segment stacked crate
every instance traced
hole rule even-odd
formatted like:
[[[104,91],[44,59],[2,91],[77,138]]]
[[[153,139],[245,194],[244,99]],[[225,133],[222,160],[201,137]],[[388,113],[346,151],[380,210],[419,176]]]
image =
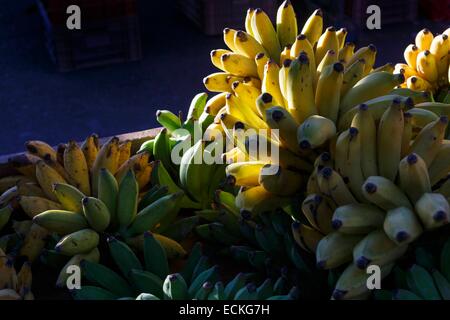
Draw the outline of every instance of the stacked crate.
[[[51,57],[59,71],[67,71],[116,63],[140,60],[142,55],[139,23],[137,12],[136,0],[37,0],[38,7],[44,23],[46,38],[46,44]],[[78,5],[81,10],[81,30],[69,30],[66,25],[66,21],[69,16],[66,12],[69,5]]]

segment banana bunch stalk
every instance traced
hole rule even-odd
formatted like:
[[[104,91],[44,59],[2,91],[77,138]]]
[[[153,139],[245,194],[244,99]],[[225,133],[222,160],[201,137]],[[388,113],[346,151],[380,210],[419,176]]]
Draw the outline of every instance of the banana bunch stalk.
[[[31,292],[32,280],[31,263],[27,262],[23,263],[20,269],[16,270],[14,266],[14,260],[12,256],[8,255],[1,249],[0,250],[0,300],[34,300],[34,294]]]
[[[335,137],[340,118],[359,104],[388,94],[405,80],[404,74],[393,74],[394,67],[389,64],[374,69],[377,51],[373,44],[356,50],[354,44],[345,42],[347,30],[331,27],[324,29],[321,9],[316,10],[309,18],[301,29],[290,1],[286,0],[279,8],[275,27],[262,9],[248,9],[245,21],[245,31],[225,28],[224,39],[227,49],[219,49],[211,51],[211,61],[220,71],[204,78],[205,87],[210,91],[218,93],[206,104],[204,112],[215,118],[206,130],[211,137],[224,136],[237,143],[235,147],[227,149],[224,157],[232,164],[227,167],[227,173],[231,182],[241,187],[237,201],[239,208],[257,213],[263,209],[272,209],[302,191],[313,168],[313,163],[318,154],[327,149],[330,141]],[[269,150],[279,149],[278,155],[250,152],[259,146]],[[249,132],[251,128],[255,130],[240,140],[239,132]],[[378,106],[384,102],[372,102]],[[262,134],[265,129],[269,136]]]
[[[390,300],[450,300],[450,270],[449,266],[450,256],[450,242],[449,239],[435,257],[432,253],[432,249],[421,246],[415,250],[415,263],[407,270],[398,267],[394,273],[394,284],[396,288],[394,291],[387,290],[383,290],[375,296],[377,299]],[[433,243],[434,248],[437,243]]]
[[[388,275],[396,260],[403,256],[409,245],[424,232],[433,230],[449,223],[450,217],[448,182],[450,167],[448,141],[444,139],[448,121],[446,116],[437,117],[421,128],[412,121],[413,117],[405,108],[405,103],[397,97],[377,122],[366,104],[360,105],[348,129],[338,135],[332,154],[323,154],[316,160],[316,168],[308,183],[308,195],[302,206],[303,215],[309,220],[307,224],[295,222],[292,226],[294,238],[300,246],[316,255],[317,266],[322,269],[333,269],[351,262],[339,279],[333,294],[333,299],[349,299],[366,297],[369,293],[366,284],[368,275],[366,269],[370,264],[378,265],[381,269],[383,277]]]
[[[435,36],[430,30],[424,29],[417,33],[414,44],[408,45],[404,52],[405,63],[398,63],[395,67],[395,73],[404,75],[407,81],[399,86],[406,87],[416,91],[427,91],[435,94],[436,101],[441,102],[436,104],[433,108],[441,108],[446,106],[440,103],[446,103],[448,107],[443,109],[449,109],[450,97],[449,89],[450,67],[450,28]]]
[[[219,269],[217,265],[211,266],[209,260],[203,255],[200,243],[194,245],[189,256],[184,262],[184,267],[176,273],[170,273],[168,258],[166,251],[153,233],[146,232],[143,237],[143,253],[144,259],[143,264],[127,244],[114,238],[108,238],[108,244],[110,253],[118,269],[120,274],[99,263],[84,259],[80,263],[84,280],[88,281],[90,285],[83,285],[81,289],[73,291],[74,299],[79,300],[186,300],[190,299],[201,300],[291,300],[297,298],[297,290],[294,286],[290,291],[285,286],[284,279],[280,278],[274,284],[269,278],[258,286],[252,280],[252,274],[241,273],[229,282],[224,284],[220,279]]]
[[[204,139],[209,133],[205,132],[206,128],[213,122],[213,117],[203,111],[208,97],[206,93],[200,93],[195,96],[191,103],[186,120],[183,122],[181,118],[181,111],[178,116],[167,110],[159,110],[156,114],[157,120],[163,127],[162,131],[153,139],[141,145],[141,151],[147,151],[154,155],[156,162],[152,176],[153,182],[162,186],[168,186],[169,193],[184,192],[181,202],[181,207],[192,209],[210,208],[214,195],[215,190],[222,184],[225,177],[224,167],[221,163],[221,156],[223,152],[223,144],[209,143]]]

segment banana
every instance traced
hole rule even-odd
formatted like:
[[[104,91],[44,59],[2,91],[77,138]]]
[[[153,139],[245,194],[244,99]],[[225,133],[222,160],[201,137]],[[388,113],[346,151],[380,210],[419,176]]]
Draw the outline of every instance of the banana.
[[[397,175],[398,169],[398,164],[401,158],[402,136],[404,128],[404,120],[401,102],[399,99],[395,99],[390,107],[386,110],[381,119],[378,127],[377,148],[377,153],[378,169],[379,175],[394,181]]]
[[[425,50],[425,51],[420,52],[417,57],[416,67],[419,75],[420,76],[428,81],[428,82],[433,83],[437,81],[438,79],[438,71],[435,58],[434,55],[431,54],[429,50]]]
[[[33,222],[50,231],[56,233],[60,235],[65,235],[84,229],[88,227],[88,223],[82,214],[77,213],[68,211],[60,210],[49,210],[35,216],[33,219]]]
[[[50,200],[54,201],[58,201],[57,197],[53,194],[53,185],[56,183],[63,183],[67,184],[67,182],[58,172],[53,169],[42,160],[39,160],[36,165],[36,178],[43,190],[46,195]]]
[[[321,62],[318,65],[315,74],[314,79],[314,83],[315,87],[317,87],[317,83],[319,79],[322,72],[323,71],[329,66],[331,66],[338,62],[338,57],[337,52],[336,52],[332,50],[328,50],[325,55]]]
[[[4,226],[8,223],[12,213],[13,209],[9,205],[0,209],[0,232]]]
[[[219,110],[225,106],[225,99],[227,94],[226,92],[222,92],[222,93],[217,94],[209,99],[206,104],[205,107],[204,111],[213,116],[215,116],[218,114]]]
[[[141,171],[142,169],[143,168],[148,166],[150,158],[150,153],[147,151],[142,151],[128,159],[124,164],[122,164],[115,175],[118,184],[120,184],[128,172],[130,170]],[[152,154],[153,152],[153,147],[151,152]],[[100,170],[100,174],[101,172],[103,170]],[[112,174],[111,172],[108,173]],[[107,170],[106,167],[105,170]]]
[[[419,104],[425,102],[430,102],[431,100],[431,96],[429,92],[425,91],[421,91],[417,92],[407,88],[397,88],[388,93],[391,94],[398,95],[412,98],[414,103],[415,104]]]
[[[96,159],[93,165],[92,170],[91,180],[92,184],[92,195],[97,196],[98,192],[98,181],[101,168],[105,168],[111,172],[111,174],[116,174],[118,167],[120,154],[119,151],[119,140],[117,137],[113,137],[107,142],[103,145],[99,151]]]
[[[19,256],[23,256],[27,258],[29,262],[34,262],[39,256],[44,248],[46,244],[46,239],[49,235],[49,231],[42,227],[34,223],[33,223],[30,228],[29,232],[27,234],[21,247],[19,252]]]
[[[342,63],[345,66],[347,66],[347,64],[350,60],[354,53],[355,48],[355,44],[352,42],[346,42],[341,48],[338,53],[338,61]],[[362,78],[363,71],[361,72],[361,76]],[[348,67],[352,67],[354,63],[353,62],[352,66],[348,66]],[[364,59],[359,59],[362,60]]]
[[[120,241],[113,237],[109,237],[107,240],[109,249],[112,257],[115,263],[121,272],[124,276],[131,280],[131,272],[134,270],[139,271],[144,270],[139,260],[135,254],[128,245],[121,241]]]
[[[419,53],[420,52],[418,47],[416,45],[412,44],[411,44],[409,45],[408,45],[404,52],[404,59],[411,69],[416,70],[416,65],[417,57]]]
[[[188,295],[192,297],[194,297],[197,292],[202,288],[203,284],[207,283],[207,282],[211,283],[215,283],[217,281],[218,275],[218,266],[214,266],[199,274],[195,279],[193,279],[188,289]]]
[[[346,42],[346,38],[348,33],[348,30],[346,28],[342,28],[338,30],[337,29],[336,35],[338,39],[339,45],[339,49],[342,49],[344,46]]]
[[[227,54],[222,54],[221,59],[222,65],[225,71],[236,76],[242,77],[251,76],[256,77],[258,76],[257,69],[255,62],[251,59],[243,55],[236,53],[229,53]]]
[[[231,164],[226,167],[227,182],[232,185],[251,187],[252,186],[259,186],[259,178],[260,172],[264,165],[264,162],[256,161],[251,161],[249,162],[240,162]]]
[[[281,92],[284,99],[283,101],[283,105],[287,107],[287,94],[286,85],[290,67],[292,61],[290,58],[286,58],[283,62],[281,68],[279,72],[279,83]]]
[[[292,45],[288,45],[287,47],[286,45],[281,53],[280,58],[280,65],[282,65],[284,64],[286,60],[290,60],[291,54],[290,52],[291,50]]]
[[[296,121],[287,110],[281,107],[272,107],[266,110],[266,116],[265,116],[267,124],[269,125],[271,129],[277,129],[278,131],[279,139],[286,148],[295,153],[300,153],[299,145],[297,141],[297,132],[298,126]]]
[[[95,285],[98,285],[119,296],[133,296],[133,290],[124,279],[112,270],[106,267],[101,264],[85,259],[80,262],[80,266],[82,271],[83,276],[91,283]]]
[[[237,31],[234,37],[234,44],[238,51],[240,52],[248,58],[254,61],[255,57],[260,53],[263,53],[267,55],[267,53],[263,46],[251,35],[243,31]]]
[[[401,152],[401,157],[406,157],[409,153],[410,145],[413,138],[412,114],[408,112],[404,112],[403,116],[404,118],[404,126],[402,135]]]
[[[225,28],[223,31],[223,39],[225,43],[230,50],[234,52],[239,52],[237,48],[235,46],[234,41],[235,35],[237,32],[236,30],[229,28]]]
[[[332,225],[335,230],[345,234],[366,234],[371,231],[382,226],[385,216],[385,212],[372,205],[354,203],[338,207],[335,211],[332,218]]]
[[[415,205],[415,209],[422,223],[426,229],[431,229],[439,227],[448,224],[450,219],[450,207],[448,202],[442,194],[438,193],[424,193],[420,198]]]
[[[304,183],[303,176],[297,172],[286,169],[284,169],[279,166],[274,166],[270,164],[266,164],[260,171],[259,177],[259,181],[260,185],[264,187],[265,190],[270,192],[276,195],[283,196],[291,196],[299,192]]]
[[[318,110],[318,114],[329,119],[336,123],[338,116],[341,91],[343,80],[343,76],[344,66],[340,63],[334,63],[333,65],[324,69],[321,73],[318,81],[315,98],[315,104]]]
[[[413,208],[407,196],[403,193],[401,189],[396,186],[393,182],[388,179],[384,177],[378,176],[372,176],[367,179],[362,187],[363,193],[367,200],[381,208],[385,210],[389,210],[404,206],[404,207],[411,209]]]
[[[429,124],[440,119],[438,118],[440,117],[433,112],[425,109],[415,108],[414,108],[407,111],[409,112],[407,113],[411,114],[411,123],[413,127],[414,128],[418,128],[422,129],[423,128]]]
[[[410,243],[419,237],[422,233],[423,229],[414,212],[410,209],[404,207],[400,207],[388,211],[384,222],[383,227],[384,231],[390,239],[398,245]]]
[[[107,206],[100,200],[96,198],[88,197],[84,197],[81,202],[82,202],[83,214],[89,224],[95,231],[102,232],[110,225],[111,215],[109,211]],[[127,209],[130,210],[130,208]]]
[[[162,197],[139,212],[134,219],[129,227],[125,232],[128,236],[135,236],[140,234],[148,230],[155,230],[162,229],[161,224],[164,219],[168,217],[174,218],[178,212],[180,202],[185,193],[180,192],[178,193],[172,194]]]
[[[407,156],[400,161],[399,166],[399,177],[400,185],[402,189],[410,199],[411,203],[413,203],[419,199],[422,194],[431,192],[431,186],[427,168],[426,164],[422,158],[416,154],[412,153]]]
[[[223,71],[225,71],[222,64],[221,57],[224,54],[232,53],[232,51],[224,49],[214,49],[216,50],[212,50],[210,54],[211,61],[214,66]]]
[[[407,79],[406,84],[407,88],[408,88],[415,91],[431,91],[433,88],[431,84],[426,80],[418,76],[413,76]]]
[[[163,286],[164,295],[166,299],[173,300],[186,300],[188,297],[188,287],[185,281],[181,275],[177,273],[178,274],[172,274],[166,277]]]
[[[364,59],[360,59],[353,63],[352,65],[345,69],[342,82],[341,91],[341,97],[345,96],[348,91],[352,88],[353,88],[355,84],[363,78],[364,74],[365,65],[365,61]]]
[[[418,48],[420,51],[429,50],[434,37],[431,31],[425,28],[426,29],[422,29],[419,33],[417,33],[415,40],[415,44]]]
[[[258,8],[254,12],[251,23],[252,30],[256,39],[266,50],[270,56],[270,58],[276,61],[280,61],[281,48],[277,33],[270,19],[264,11]]]
[[[33,141],[29,141],[25,143],[25,146],[28,152],[33,155],[37,156],[43,159],[48,158],[52,160],[52,162],[57,162],[57,154],[55,150],[49,145],[46,143],[42,141],[35,140]]]
[[[319,39],[322,34],[323,28],[323,14],[321,9],[316,9],[313,13],[308,19],[304,25],[301,34],[305,35],[312,46],[316,46],[315,45]]]
[[[119,162],[118,166],[119,168],[131,157],[132,141],[128,140],[127,140],[119,144],[119,151],[120,155],[119,158]]]
[[[372,264],[382,267],[393,262],[402,256],[406,252],[408,245],[406,244],[398,245],[387,236],[383,230],[375,230],[367,235],[367,236],[356,245],[353,251],[353,260],[357,267],[361,269],[365,269]]]
[[[446,103],[432,102],[424,102],[416,105],[417,108],[425,109],[433,112],[437,114],[437,115],[446,116],[450,116],[450,104]]]
[[[336,29],[333,27],[328,27],[325,32],[321,35],[317,43],[317,46],[315,52],[315,60],[317,64],[320,64],[323,59],[328,51],[330,50],[335,52],[336,53],[339,51],[340,47],[339,41],[337,36],[336,33]]]
[[[306,251],[310,252],[315,254],[319,243],[324,236],[316,230],[310,227],[296,221],[292,223],[292,234],[295,241],[300,247]]]
[[[12,176],[8,176],[1,178],[0,179],[0,193],[2,194],[13,187],[24,184],[29,183],[34,183],[36,182],[32,179],[24,176],[19,175],[16,175]]]
[[[448,53],[450,49],[450,41],[445,33],[434,37],[429,50],[431,54],[435,59],[438,76],[445,78],[449,64]]]
[[[117,207],[116,211],[117,215],[117,221],[119,224],[120,228],[125,229],[131,224],[135,217],[137,213],[139,191],[138,184],[135,178],[135,176],[132,170],[130,170],[119,185],[119,189],[117,201]]]
[[[28,300],[24,298],[31,293],[32,296],[32,293],[30,292],[32,284],[32,278],[31,263],[29,262],[25,262],[22,266],[20,270],[17,274],[18,283],[17,284],[17,291],[21,297],[25,299],[26,300]]]
[[[23,221],[13,221],[12,226],[16,234],[23,238],[27,235],[30,230],[33,223],[31,220],[25,220]],[[7,208],[6,206],[3,210],[6,208]]]
[[[95,160],[97,157],[99,146],[99,139],[97,135],[95,134],[91,134],[93,135],[88,136],[81,146],[81,148],[84,154],[89,170],[92,170]]]
[[[344,271],[339,278],[333,291],[332,295],[332,299],[337,300],[344,300],[359,299],[363,296],[365,297],[369,290],[367,284],[370,274],[351,263]],[[391,271],[394,265],[395,264],[389,264],[381,267],[381,278],[384,279]]]
[[[42,197],[30,196],[21,196],[17,199],[22,209],[27,215],[28,217],[32,218],[37,215],[48,210],[59,210],[63,207],[58,203],[47,199]]]
[[[328,234],[332,232],[333,228],[331,223],[334,209],[334,205],[331,200],[324,197],[318,194],[309,194],[305,199],[302,204],[302,211],[305,216],[310,224],[319,231],[324,234]]]
[[[80,266],[81,261],[86,260],[92,262],[98,263],[100,258],[100,253],[98,249],[99,248],[94,248],[92,251],[86,254],[78,254],[72,257],[64,266],[61,270],[58,276],[56,283],[56,287],[61,288],[65,287],[66,286],[66,282],[68,278],[71,274],[67,272],[69,267],[76,266]]]
[[[303,150],[315,149],[323,145],[333,137],[336,133],[336,127],[333,121],[323,116],[314,115],[305,119],[302,123],[298,128],[297,135],[297,140],[300,147]]]
[[[264,78],[264,74],[265,66],[269,60],[269,59],[268,55],[263,52],[259,52],[255,57],[255,62],[257,66],[258,75],[259,79],[263,79]]]
[[[374,176],[378,174],[377,159],[377,148],[376,144],[377,140],[376,127],[374,119],[370,112],[368,110],[368,106],[365,104],[361,104],[358,108],[358,110],[352,121],[351,126],[352,127],[356,128],[359,132],[361,143],[360,147],[361,149],[361,168],[363,175],[366,179],[371,176]]]
[[[299,125],[310,116],[317,114],[317,109],[315,104],[315,100],[313,86],[313,76],[310,71],[309,66],[309,60],[307,54],[301,53],[297,59],[293,60],[289,71],[286,88],[287,92],[288,110],[292,115]]]
[[[264,75],[262,81],[262,92],[270,94],[277,105],[283,105],[284,101],[284,98],[281,92],[279,80],[280,67],[278,65],[274,60],[269,60],[266,64],[264,68]]]
[[[226,109],[227,113],[233,116],[252,127],[257,128],[262,128],[260,129],[268,128],[266,124],[252,108],[243,101],[242,101],[236,96],[232,94],[228,94],[226,98]]]
[[[376,60],[377,50],[377,48],[372,44],[368,45],[370,46],[359,48],[361,49],[357,50],[349,60],[346,66],[350,66],[357,61],[361,59],[365,60],[365,66],[363,75],[365,76],[369,74],[371,71],[373,67]]]
[[[362,141],[358,129],[352,127],[339,135],[336,143],[335,166],[337,171],[348,185],[352,192],[359,201],[365,201],[361,191],[361,187],[364,181],[364,178],[361,166],[361,155],[362,151],[361,147]]]
[[[249,8],[247,11],[245,21],[245,29],[247,33],[254,37],[254,34],[252,26],[252,18],[255,10],[253,9],[255,8]]]
[[[66,210],[79,213],[82,213],[83,210],[82,205],[82,199],[86,196],[81,191],[73,186],[66,184],[57,183],[53,185],[53,191],[62,207]],[[57,208],[52,208],[55,209]]]
[[[324,167],[318,174],[318,183],[321,193],[328,197],[332,198],[338,206],[340,206],[357,202],[340,175],[335,171],[329,167]]]
[[[17,155],[12,157],[8,159],[8,163],[17,171],[21,174],[31,179],[35,179],[36,175],[36,164],[41,158],[37,156],[33,155],[29,153],[22,153],[24,154]]]
[[[403,74],[405,77],[407,79],[413,76],[418,76],[418,74],[416,70],[411,68],[409,65],[405,64],[396,64],[395,66],[394,73],[398,74],[399,73]]]
[[[83,229],[65,236],[56,244],[55,248],[56,252],[66,255],[71,256],[78,254],[88,253],[89,252],[96,248],[99,242],[99,237],[98,233],[91,229]]]
[[[156,118],[157,122],[167,129],[170,134],[181,127],[181,121],[179,117],[170,111],[168,110],[158,110],[156,113]],[[126,161],[127,159],[126,160],[122,162],[121,161],[121,165]]]
[[[277,17],[276,21],[277,29],[277,33],[280,44],[283,48],[289,45],[293,44],[297,36],[298,32],[297,20],[295,12],[291,3],[289,0],[285,0],[280,6],[277,12]]]
[[[371,73],[356,83],[346,94],[341,101],[340,112],[344,113],[357,105],[365,102],[368,100],[387,94],[396,86],[404,82],[406,78],[401,74],[391,74],[387,72],[378,72],[376,73]],[[367,60],[366,62],[366,68],[367,66]]]
[[[155,238],[161,245],[164,249],[166,253],[168,259],[179,259],[185,257],[187,254],[186,250],[177,242],[171,239],[159,234],[153,234]]]
[[[85,195],[89,196],[91,192],[90,187],[90,183],[89,170],[87,162],[82,150],[75,141],[70,141],[64,153],[64,166],[70,178],[70,181],[73,182],[75,187],[81,191]]]
[[[255,101],[261,94],[261,90],[245,83],[241,82],[235,82],[232,86],[235,94],[242,103],[246,108],[251,110],[256,114],[258,113],[258,109],[257,109]]]
[[[238,77],[225,72],[218,72],[209,75],[202,80],[207,90],[220,93],[225,92],[232,92],[232,88],[231,86],[233,82],[238,81],[243,81],[243,77]]]
[[[316,65],[314,50],[313,46],[311,44],[305,34],[300,34],[296,39],[292,46],[291,51],[291,59],[297,59],[299,56],[301,52],[305,52],[309,59],[310,72],[315,78],[317,66]]]
[[[387,63],[383,65],[372,70],[371,72],[379,72],[384,71],[392,74],[393,73],[394,73],[395,66],[391,63]]]
[[[110,216],[110,220],[113,224],[113,225],[117,224],[117,204],[118,200],[119,188],[118,183],[115,177],[106,169],[101,169],[99,177],[98,196],[98,200],[105,204],[108,210]]]
[[[339,232],[334,232],[329,234],[320,240],[317,246],[316,255],[316,264],[319,269],[332,269],[342,265],[352,260],[352,255],[353,249],[361,240],[363,236],[357,235],[349,235],[343,234]]]
[[[448,124],[448,118],[445,116],[441,116],[440,118],[430,123],[423,128],[416,137],[410,148],[411,152],[415,153],[421,157],[429,167],[439,151],[440,146],[444,138],[446,129]]]
[[[255,215],[263,211],[274,209],[282,205],[282,199],[279,197],[277,197],[265,190],[263,186],[255,186],[257,187],[245,188],[241,188],[236,198],[236,206],[242,210],[248,211]]]
[[[169,268],[166,254],[164,249],[161,245],[154,237],[149,231],[144,234],[144,250],[145,266],[146,270],[153,273],[163,279],[169,274]]]
[[[441,180],[445,178],[450,170],[450,143],[442,143],[437,154],[434,159],[431,163],[428,170],[431,185],[434,185]]]

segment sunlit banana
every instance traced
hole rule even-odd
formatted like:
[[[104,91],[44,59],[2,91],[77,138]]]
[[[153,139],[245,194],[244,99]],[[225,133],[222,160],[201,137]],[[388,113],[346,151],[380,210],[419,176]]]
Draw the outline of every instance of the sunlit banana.
[[[415,44],[418,48],[420,51],[429,50],[430,47],[434,37],[432,32],[428,29],[425,28],[418,32],[415,39]]]
[[[448,202],[442,194],[438,193],[424,193],[421,197],[415,204],[415,209],[419,217],[426,229],[431,229],[439,227],[449,223],[450,221],[450,207]]]
[[[105,230],[109,225],[111,219],[111,215],[109,211],[107,206],[100,200],[96,198],[86,197],[82,199],[83,214],[90,226],[96,231],[101,232]]]
[[[367,200],[381,208],[385,210],[390,210],[399,207],[403,206],[412,209],[412,205],[406,195],[390,180],[384,177],[378,176],[372,176],[367,179],[362,187],[363,193]]]
[[[279,61],[280,57],[281,49],[280,42],[278,38],[277,33],[270,19],[264,11],[258,8],[254,12],[251,23],[252,31],[256,39],[266,50],[269,53],[270,57],[276,61]]]
[[[54,195],[55,194],[58,200],[62,205],[65,210],[82,213],[82,205],[81,201],[86,195],[81,192],[80,190],[73,186],[67,184],[57,183],[53,186]]]
[[[335,230],[345,234],[365,234],[373,230],[382,226],[385,216],[385,212],[372,205],[354,203],[338,207],[335,211],[332,218],[332,225]]]
[[[315,103],[317,108],[320,115],[329,119],[333,121],[333,122],[337,122],[341,92],[341,88],[343,81],[343,76],[344,66],[340,63],[336,63],[324,69],[321,73],[318,81],[315,98]]]
[[[313,47],[316,44],[322,34],[323,28],[323,14],[321,9],[316,9],[308,19],[302,29],[301,34],[304,34],[307,38]]]
[[[65,236],[56,244],[55,249],[58,252],[65,255],[72,256],[78,254],[88,253],[89,252],[96,248],[99,242],[99,236],[94,230],[90,229],[84,229]]]

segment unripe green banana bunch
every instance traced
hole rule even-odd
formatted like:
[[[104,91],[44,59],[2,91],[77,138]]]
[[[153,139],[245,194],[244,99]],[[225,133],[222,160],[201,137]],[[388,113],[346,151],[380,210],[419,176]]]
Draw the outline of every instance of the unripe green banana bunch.
[[[450,60],[449,56],[450,46],[450,27],[441,34],[434,35],[429,29],[423,29],[417,33],[414,44],[408,45],[404,52],[404,58],[406,63],[398,63],[395,67],[395,73],[403,74],[407,80],[400,86],[416,91],[426,91],[435,94],[435,101],[440,102],[445,104],[437,104],[433,108],[440,108],[449,109],[450,97],[449,89],[450,67]]]
[[[215,131],[235,142],[235,148],[225,150],[224,158],[232,164],[227,167],[228,181],[242,188],[237,199],[239,208],[256,212],[274,209],[281,203],[290,202],[295,195],[304,192],[308,177],[314,168],[313,164],[316,157],[324,151],[328,151],[328,146],[336,136],[341,117],[353,112],[356,105],[390,94],[394,88],[404,82],[404,75],[393,75],[394,68],[389,64],[374,69],[377,49],[372,45],[355,50],[355,44],[345,42],[347,30],[330,27],[324,31],[321,9],[315,11],[300,30],[291,2],[287,0],[279,7],[275,28],[269,18],[261,9],[249,9],[245,21],[245,32],[228,28],[224,29],[224,41],[228,48],[211,51],[211,61],[221,72],[212,74],[204,79],[205,87],[210,91],[218,93],[206,104],[205,112],[215,117],[213,123],[208,126],[206,132]],[[276,154],[264,154],[253,152],[260,147],[266,150],[279,150]],[[418,95],[411,90],[403,91],[403,96]],[[424,98],[417,96],[417,102],[430,101],[430,96]],[[371,101],[377,105],[386,105],[387,98],[381,101]],[[242,128],[248,135],[241,139]],[[267,135],[261,132],[266,129]]]
[[[158,121],[163,127],[162,131],[152,140],[145,143],[141,146],[141,152],[146,151],[152,153],[156,161],[154,165],[153,175],[154,183],[168,187],[169,193],[184,192],[181,202],[181,207],[185,208],[196,209],[210,208],[215,190],[221,186],[225,177],[224,167],[221,163],[221,156],[225,145],[209,141],[214,139],[208,136],[215,133],[211,130],[205,131],[208,126],[213,122],[214,118],[204,111],[207,100],[207,93],[200,93],[195,96],[191,103],[186,120],[182,123],[181,112],[178,116],[167,110],[159,110],[156,115]]]
[[[143,245],[144,264],[141,262],[127,244],[113,238],[108,239],[109,251],[120,272],[120,274],[97,262],[93,262],[87,259],[82,259],[80,263],[84,279],[91,283],[87,286],[82,285],[81,289],[72,291],[74,298],[78,300],[184,300],[192,299],[201,300],[287,300],[297,299],[298,291],[295,287],[290,290],[286,288],[284,279],[280,278],[274,283],[269,278],[257,287],[252,274],[239,273],[234,279],[225,284],[219,280],[218,265],[211,266],[209,260],[202,254],[202,246],[198,243],[194,245],[189,256],[184,263],[184,267],[176,273],[170,274],[168,257],[164,249],[154,234],[148,232],[144,234]]]
[[[351,263],[338,279],[333,295],[333,299],[357,299],[366,297],[369,292],[366,283],[368,275],[366,268],[371,265],[380,266],[383,277],[388,275],[397,260],[404,255],[409,245],[425,231],[431,231],[450,223],[449,189],[450,157],[449,141],[444,138],[449,119],[445,116],[437,117],[421,127],[411,121],[413,117],[406,108],[405,101],[396,97],[378,118],[367,105],[360,105],[353,118],[350,127],[338,135],[335,145],[329,149],[333,152],[322,154],[316,161],[316,168],[308,180],[307,197],[301,206],[308,223],[293,223],[292,231],[296,240],[301,247],[315,254],[318,268],[330,270]]]

